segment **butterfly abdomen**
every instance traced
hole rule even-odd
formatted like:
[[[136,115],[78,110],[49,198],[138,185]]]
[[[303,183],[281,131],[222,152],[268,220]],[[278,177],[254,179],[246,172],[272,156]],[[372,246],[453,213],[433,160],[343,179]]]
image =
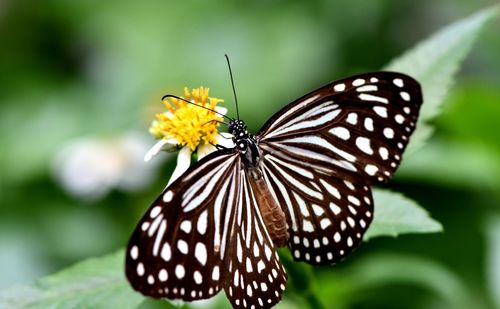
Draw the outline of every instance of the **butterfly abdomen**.
[[[287,229],[286,216],[271,194],[265,181],[263,178],[256,179],[252,177],[252,185],[260,210],[264,223],[271,238],[275,246],[280,247],[286,246],[289,236]]]

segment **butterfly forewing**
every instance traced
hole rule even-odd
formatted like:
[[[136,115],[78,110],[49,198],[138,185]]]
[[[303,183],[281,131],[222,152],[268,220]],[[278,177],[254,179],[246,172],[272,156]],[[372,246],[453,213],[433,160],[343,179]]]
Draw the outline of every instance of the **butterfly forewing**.
[[[264,126],[258,136],[262,155],[262,164],[267,182],[286,214],[290,235],[288,244],[295,259],[315,264],[333,263],[340,260],[359,243],[373,216],[373,204],[369,184],[389,179],[399,165],[403,152],[415,127],[422,98],[418,83],[406,75],[388,72],[378,72],[355,76],[329,84],[293,102],[272,117]]]
[[[412,78],[400,73],[384,72],[377,72],[355,76],[329,84],[293,102],[272,117],[258,134],[261,146],[265,144],[293,152],[296,147],[309,149],[312,155],[323,155],[332,159],[331,170],[348,170],[356,173],[356,177],[367,178],[372,182],[388,180],[393,174],[401,161],[401,156],[415,127],[422,98],[419,84]]]

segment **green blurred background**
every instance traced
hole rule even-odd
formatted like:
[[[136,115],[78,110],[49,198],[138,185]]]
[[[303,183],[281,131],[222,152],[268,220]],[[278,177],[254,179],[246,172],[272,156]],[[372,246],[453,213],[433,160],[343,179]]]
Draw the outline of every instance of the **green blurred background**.
[[[155,141],[146,133],[153,115],[162,108],[160,96],[167,93],[182,94],[183,87],[209,86],[213,96],[225,99],[230,115],[234,115],[233,101],[224,53],[230,54],[240,105],[240,113],[254,132],[284,104],[332,80],[356,73],[376,70],[443,26],[494,3],[486,0],[390,1],[200,1],[5,1],[0,2],[0,289],[32,281],[88,257],[101,255],[123,247],[138,219],[166,183],[173,168],[174,157],[166,155],[147,164],[142,162],[142,156]],[[459,73],[440,117],[435,120],[436,132],[428,144],[404,160],[402,167],[388,187],[402,192],[427,209],[444,227],[444,233],[377,238],[366,243],[345,262],[335,267],[316,269],[318,292],[325,305],[348,308],[426,308],[461,307],[491,308],[500,304],[500,169],[500,56],[499,23],[497,19],[485,28]],[[293,289],[285,296],[291,305],[295,303]]]

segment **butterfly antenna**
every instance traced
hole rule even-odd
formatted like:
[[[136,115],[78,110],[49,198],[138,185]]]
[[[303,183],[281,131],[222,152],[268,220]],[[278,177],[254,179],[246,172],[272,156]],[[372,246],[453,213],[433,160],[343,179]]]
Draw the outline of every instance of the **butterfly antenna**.
[[[219,115],[229,120],[229,121],[233,120],[231,118],[217,111],[206,107],[192,102],[180,97],[173,95],[167,94],[161,98],[162,101],[167,98],[169,97],[174,98],[199,107],[210,111]]]
[[[227,54],[225,54],[225,58],[226,58],[229,70],[231,80],[232,88],[234,96],[236,108],[237,116],[238,121],[240,119],[239,115],[239,111],[237,98],[235,89],[233,77],[231,67],[229,58]]]

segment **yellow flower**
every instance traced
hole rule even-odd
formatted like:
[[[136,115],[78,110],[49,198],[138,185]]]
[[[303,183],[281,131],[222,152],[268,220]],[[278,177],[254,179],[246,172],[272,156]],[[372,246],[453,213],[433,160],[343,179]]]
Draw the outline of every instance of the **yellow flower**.
[[[223,120],[222,115],[227,114],[227,109],[216,105],[224,100],[209,96],[209,88],[200,87],[194,89],[190,92],[185,86],[183,99],[190,101],[195,104],[190,104],[182,100],[170,97],[164,100],[167,111],[156,115],[156,119],[152,123],[149,132],[159,140],[148,152],[145,157],[145,161],[148,161],[164,149],[180,148],[177,161],[177,165],[171,178],[169,184],[185,172],[190,165],[192,152],[197,150],[198,160],[210,153],[216,150],[213,144],[223,144],[227,143],[226,139],[231,137],[225,134],[218,132],[219,122]],[[205,109],[206,108],[216,111],[218,113]]]

